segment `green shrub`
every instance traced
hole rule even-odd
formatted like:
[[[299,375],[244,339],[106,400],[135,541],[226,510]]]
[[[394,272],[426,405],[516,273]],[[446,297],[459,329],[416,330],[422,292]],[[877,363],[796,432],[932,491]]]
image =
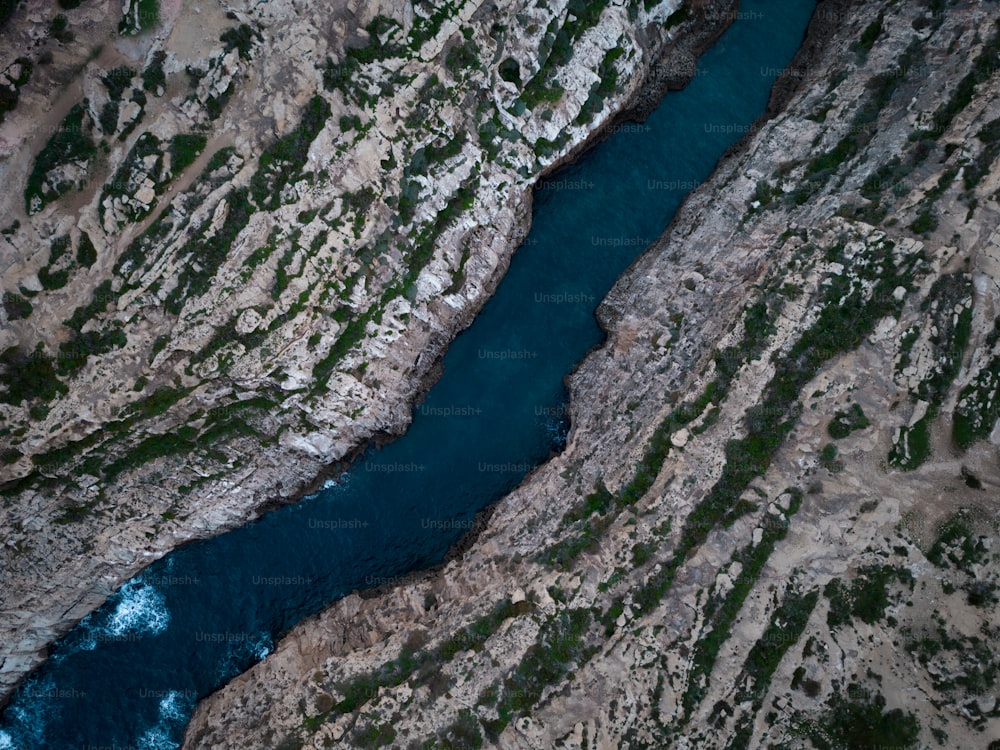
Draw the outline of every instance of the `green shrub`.
[[[135,71],[128,67],[123,66],[108,71],[101,79],[108,91],[109,97],[111,100],[116,102],[121,101],[123,93],[131,86],[131,82],[135,75]]]
[[[118,30],[121,35],[131,35],[157,27],[160,21],[158,0],[129,0],[128,10],[124,12]]]
[[[33,214],[32,205],[33,201],[41,202],[38,210],[48,201],[56,199],[73,188],[73,184],[64,182],[50,187],[43,192],[43,187],[47,174],[58,166],[74,161],[88,161],[96,152],[96,145],[89,134],[91,127],[88,123],[85,127],[85,109],[78,104],[73,106],[58,128],[35,159],[24,193],[26,210]]]
[[[13,321],[26,318],[32,313],[33,307],[29,300],[18,294],[13,292],[4,293],[3,300],[3,305],[9,320]]]
[[[33,65],[29,58],[23,57],[19,57],[14,61],[20,68],[20,74],[16,79],[12,80],[10,86],[0,86],[0,122],[2,122],[6,113],[15,109],[19,100],[19,90],[28,82],[33,71]],[[2,19],[0,19],[0,27],[2,27]]]
[[[885,711],[885,698],[878,692],[871,701],[852,701],[837,694],[831,701],[832,707],[821,721],[819,727],[810,734],[810,738],[819,749],[877,747],[911,748],[916,746],[919,737],[920,723],[914,715],[899,709]],[[862,688],[848,687],[848,695],[867,692]]]
[[[503,80],[508,82],[513,83],[519,87],[521,86],[520,67],[519,63],[513,57],[508,57],[499,64],[498,73]]]
[[[143,89],[150,92],[154,92],[161,87],[166,88],[166,79],[163,67],[163,63],[166,58],[166,53],[162,51],[157,51],[153,56],[150,63],[142,73],[142,79]]]
[[[69,22],[68,17],[64,14],[57,14],[50,22],[48,28],[49,34],[59,42],[65,44],[71,43],[75,39],[75,35],[69,28]]]
[[[68,389],[57,377],[51,358],[45,356],[40,347],[33,352],[27,353],[16,347],[12,347],[0,354],[0,366],[5,374],[0,380],[0,385],[6,386],[0,394],[0,402],[16,406],[20,405],[24,400],[38,399],[42,401],[49,401],[58,395],[67,393]]]
[[[785,654],[797,641],[806,625],[818,599],[818,591],[802,594],[790,587],[785,593],[782,603],[774,612],[767,628],[759,640],[755,643],[744,662],[743,671],[753,678],[754,703],[759,706],[774,673]]]
[[[930,416],[926,416],[913,425],[901,428],[899,438],[890,450],[888,458],[890,464],[905,471],[914,470],[924,463],[931,453],[929,425]]]
[[[251,50],[255,39],[261,39],[260,34],[254,31],[251,27],[246,24],[242,24],[238,27],[229,29],[222,33],[220,39],[224,44],[224,49],[226,53],[235,48],[239,50],[239,54],[242,59],[249,60],[251,57]]]
[[[454,46],[448,51],[445,61],[446,66],[453,75],[457,77],[461,72],[467,69],[478,69],[482,67],[480,60],[480,51],[478,46],[474,42],[470,40]]]
[[[96,250],[89,236],[86,232],[81,232],[77,253],[77,260],[80,265],[89,268],[96,262],[97,258]]]
[[[854,404],[846,411],[837,411],[828,426],[828,434],[834,439],[842,439],[848,436],[851,432],[866,428],[870,425],[870,423],[859,404]]]
[[[207,142],[206,136],[201,134],[194,134],[178,133],[171,139],[168,149],[171,156],[171,171],[175,176],[180,174],[185,168],[195,161],[204,149]]]
[[[883,29],[883,15],[879,14],[877,18],[865,28],[855,48],[866,54],[871,50],[875,42],[881,34]]]

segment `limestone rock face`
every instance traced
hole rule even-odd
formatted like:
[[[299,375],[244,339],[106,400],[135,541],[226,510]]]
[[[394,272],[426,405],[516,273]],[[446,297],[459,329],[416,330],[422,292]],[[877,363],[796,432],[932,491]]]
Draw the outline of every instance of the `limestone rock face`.
[[[103,4],[85,3],[73,12],[75,42],[38,48],[30,76],[15,51],[32,49],[56,8],[16,14],[2,32],[0,86],[18,82],[18,101],[0,125],[0,213],[0,282],[5,302],[0,308],[0,492],[0,700],[43,655],[44,648],[136,572],[178,544],[244,522],[269,502],[298,499],[332,465],[379,435],[405,430],[411,405],[447,344],[489,297],[527,227],[531,187],[540,174],[565,159],[629,101],[669,38],[662,25],[680,4],[674,0],[569,9],[568,3],[468,1],[457,6],[403,2],[161,3],[156,25],[130,0],[115,19]],[[547,33],[574,15],[573,64],[540,66]],[[586,96],[611,49],[619,88],[597,104]],[[509,56],[525,62],[520,86],[502,79],[498,64]],[[196,435],[222,427],[230,437],[207,450]],[[563,93],[531,107],[531,84]],[[25,395],[5,384],[27,378],[39,382],[38,392]],[[195,435],[167,444],[162,435]]]
[[[996,697],[999,486],[996,398],[1000,374],[996,248],[998,160],[990,145],[999,116],[994,61],[1000,44],[993,14],[985,5],[954,6],[936,16],[913,4],[823,2],[797,59],[775,88],[768,114],[682,207],[671,229],[620,280],[598,310],[609,337],[570,377],[572,429],[567,448],[494,508],[482,533],[442,569],[364,597],[350,596],[296,627],[264,661],[200,704],[186,734],[186,748],[254,746],[269,742],[305,747],[354,747],[379,736],[394,746],[727,748],[811,746],[811,736],[834,748],[870,744],[975,747],[1000,734]],[[613,497],[599,512],[586,497],[601,486]],[[974,84],[971,96],[952,98],[967,75]]]

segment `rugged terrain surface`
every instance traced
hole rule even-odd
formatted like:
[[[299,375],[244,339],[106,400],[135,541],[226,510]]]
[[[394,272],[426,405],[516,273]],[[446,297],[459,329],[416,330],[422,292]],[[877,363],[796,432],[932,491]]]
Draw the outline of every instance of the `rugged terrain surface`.
[[[460,558],[427,577],[367,596],[349,596],[293,630],[267,659],[200,704],[188,731],[186,747],[797,748],[921,747],[996,748],[1000,730],[997,588],[1000,571],[1000,435],[995,427],[1000,409],[1000,97],[996,3],[820,3],[806,46],[776,92],[772,111],[686,203],[669,231],[622,278],[599,310],[609,338],[571,376],[572,429],[567,447],[496,507],[486,528]]]
[[[445,346],[489,296],[524,233],[533,181],[590,137],[633,95],[677,27],[696,31],[656,73],[661,85],[673,85],[692,70],[693,46],[727,21],[711,4],[668,21],[678,3],[491,2],[269,3],[94,2],[63,11],[55,5],[13,4],[0,55],[0,177],[9,188],[0,195],[0,281],[4,293],[0,316],[0,700],[41,657],[44,648],[137,571],[179,543],[246,521],[268,503],[298,497],[322,471],[374,437],[404,430],[412,403]]]

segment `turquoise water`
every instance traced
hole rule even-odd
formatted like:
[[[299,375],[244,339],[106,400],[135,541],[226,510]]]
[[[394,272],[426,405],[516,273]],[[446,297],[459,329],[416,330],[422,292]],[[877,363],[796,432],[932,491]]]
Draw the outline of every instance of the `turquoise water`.
[[[735,24],[701,60],[699,74],[685,91],[669,94],[644,125],[627,124],[574,165],[542,184],[536,192],[533,225],[497,292],[444,357],[444,374],[419,407],[407,435],[379,450],[370,450],[332,487],[243,527],[175,550],[128,583],[58,643],[46,663],[24,683],[0,718],[0,748],[172,748],[178,746],[194,703],[266,655],[280,635],[304,617],[353,590],[392,581],[409,571],[437,563],[471,525],[476,512],[514,488],[532,468],[562,446],[566,433],[564,376],[602,336],[594,318],[594,307],[629,263],[666,228],[686,192],[709,175],[719,156],[764,109],[772,81],[798,48],[814,3],[807,0],[744,1]]]

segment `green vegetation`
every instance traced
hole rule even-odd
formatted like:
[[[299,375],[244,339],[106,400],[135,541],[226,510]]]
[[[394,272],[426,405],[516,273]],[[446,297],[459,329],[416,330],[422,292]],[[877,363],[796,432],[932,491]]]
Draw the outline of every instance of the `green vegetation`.
[[[13,77],[10,85],[0,85],[0,123],[2,123],[6,113],[15,109],[19,100],[19,91],[29,80],[33,70],[33,65],[27,57],[19,57],[4,72],[10,75],[12,66],[18,66],[18,75]],[[2,26],[2,18],[0,18],[0,26]]]
[[[85,333],[79,333],[69,341],[60,344],[57,360],[57,369],[60,375],[70,376],[83,367],[90,356],[98,356],[124,346],[127,342],[126,336],[117,323],[108,329],[96,330]]]
[[[973,190],[988,173],[993,163],[1000,154],[1000,117],[986,124],[977,134],[977,138],[983,145],[980,153],[973,162],[965,166],[963,173],[964,188],[967,192]]]
[[[913,425],[902,427],[889,453],[889,463],[904,470],[912,470],[919,467],[931,454],[930,425],[935,419],[961,367],[963,356],[971,337],[973,288],[969,274],[958,272],[941,276],[935,281],[921,305],[921,310],[928,314],[933,332],[930,342],[934,349],[936,365],[918,385],[914,395],[929,404],[926,414]],[[960,431],[965,428],[956,409],[955,429]],[[960,304],[961,312],[956,315],[955,311]]]
[[[786,653],[798,640],[806,625],[818,599],[818,590],[803,594],[789,586],[780,605],[773,613],[767,628],[759,640],[755,643],[743,665],[743,674],[752,678],[752,686],[739,679],[737,684],[742,684],[737,700],[742,703],[752,698],[755,711],[759,709],[774,673]]]
[[[995,646],[995,639],[988,637],[984,638],[977,634],[967,636],[946,628],[946,622],[936,610],[933,617],[937,620],[938,628],[925,630],[925,634],[907,645],[907,649],[916,655],[922,665],[929,668],[931,660],[943,651],[948,652],[948,661],[957,661],[957,668],[948,668],[942,671],[927,669],[936,690],[947,693],[962,690],[969,696],[989,694],[995,691],[1000,675],[1000,665]]]
[[[463,750],[478,750],[483,747],[483,739],[479,722],[476,716],[468,709],[462,709],[455,721],[438,734],[435,741],[423,744],[422,749],[439,748],[443,750],[451,748],[463,748]]]
[[[330,105],[319,95],[313,97],[307,105],[298,128],[281,138],[274,144],[266,149],[260,158],[258,170],[251,179],[250,192],[257,207],[275,211],[282,203],[282,190],[300,176],[302,167],[307,163],[309,146],[323,128],[331,113]]]
[[[105,465],[103,469],[104,476],[108,480],[113,479],[122,473],[135,467],[159,458],[163,458],[190,453],[197,445],[197,430],[192,427],[185,425],[170,433],[151,436],[143,440],[129,450],[127,454]]]
[[[50,22],[48,28],[49,34],[58,41],[63,44],[68,44],[75,40],[75,35],[69,28],[69,22],[68,17],[64,14],[57,14]]]
[[[171,155],[171,171],[175,176],[179,174],[188,166],[195,161],[204,149],[207,142],[206,136],[199,134],[178,133],[171,139],[168,150]]]
[[[129,0],[128,8],[124,12],[118,28],[119,33],[123,35],[130,35],[139,33],[156,27],[160,21],[158,0]]]
[[[41,268],[38,273],[39,281],[45,290],[54,290],[64,287],[68,282],[73,263],[72,256],[67,253],[70,246],[70,235],[63,235],[50,241],[50,250],[48,262],[45,267]]]
[[[162,51],[155,52],[149,64],[142,74],[142,85],[144,90],[154,94],[160,88],[166,88],[166,79],[163,67],[163,63],[166,59],[166,53]]]
[[[989,553],[981,537],[975,534],[973,524],[968,512],[963,510],[950,517],[938,528],[936,539],[927,553],[927,559],[939,568],[947,568],[953,565],[959,570],[969,573],[973,573],[973,566],[986,562]]]
[[[831,708],[819,721],[804,727],[804,732],[818,750],[838,750],[842,748],[882,747],[903,748],[915,748],[919,735],[920,724],[916,717],[899,709],[885,710],[885,698],[877,692],[871,701],[855,701],[838,694],[831,701]],[[859,686],[849,686],[847,695],[865,695],[869,692]]]
[[[480,49],[475,42],[469,40],[452,47],[448,52],[445,59],[445,65],[455,78],[460,78],[466,70],[472,69],[477,70],[483,68],[480,59]]]
[[[80,238],[77,250],[77,261],[82,267],[91,268],[97,259],[97,252],[89,236],[86,232],[81,232]]]
[[[173,314],[179,314],[186,299],[203,295],[207,292],[216,273],[228,256],[232,243],[240,231],[244,229],[255,209],[250,200],[249,189],[245,187],[233,190],[226,197],[228,208],[225,221],[212,238],[206,238],[210,218],[204,223],[179,253],[179,257],[186,257],[188,262],[180,272],[177,285],[168,294],[164,303],[165,308]]]
[[[25,400],[37,399],[43,402],[49,401],[58,395],[67,393],[68,389],[58,378],[52,363],[52,359],[45,355],[40,345],[34,352],[25,352],[17,347],[9,348],[0,355],[0,365],[4,376],[0,381],[4,388],[0,393],[0,403],[18,406]]]
[[[861,406],[855,403],[846,411],[841,410],[836,412],[828,426],[827,430],[830,437],[837,440],[846,438],[851,432],[867,428],[870,424]]]
[[[878,17],[865,28],[855,48],[859,52],[865,56],[872,48],[875,42],[882,33],[884,16],[880,13]]]
[[[49,139],[35,160],[24,191],[25,204],[28,214],[37,213],[48,202],[56,199],[74,187],[72,182],[63,180],[55,184],[48,184],[46,180],[50,172],[59,166],[75,162],[87,162],[96,154],[96,145],[89,134],[92,129],[92,123],[87,119],[84,107],[78,104],[73,106],[56,131]]]
[[[997,28],[973,61],[972,69],[959,83],[949,100],[938,108],[933,117],[933,124],[931,129],[920,134],[920,138],[936,138],[945,133],[954,119],[971,101],[977,86],[989,80],[995,71],[997,54],[1000,53],[1000,18],[994,22]]]
[[[551,77],[557,69],[564,66],[571,60],[573,53],[573,45],[586,30],[596,25],[607,3],[603,0],[570,0],[567,7],[567,20],[560,28],[558,19],[553,19],[548,28],[540,48],[540,63],[539,70],[523,87],[520,98],[528,108],[534,109],[538,104],[545,102],[558,102],[564,92],[563,88],[558,82],[551,82]]]
[[[804,184],[791,193],[791,198],[799,206],[821,188],[832,174],[845,162],[861,151],[871,140],[875,134],[878,117],[883,108],[888,104],[897,89],[922,56],[922,47],[918,39],[914,38],[899,58],[895,69],[873,77],[868,83],[868,94],[853,117],[848,133],[830,150],[815,157],[808,163],[804,177]]]
[[[0,29],[2,29],[6,22],[13,14],[19,4],[19,0],[0,0]]]
[[[164,386],[159,388],[146,398],[136,402],[132,406],[132,414],[141,419],[149,419],[164,413],[189,394],[194,389],[190,388],[175,388]]]
[[[963,450],[968,448],[976,442],[987,438],[1000,416],[1000,356],[994,356],[989,362],[961,392],[954,412],[952,437],[956,445]]]
[[[519,87],[521,86],[520,67],[519,63],[513,57],[508,57],[499,64],[498,73],[503,80],[508,82],[513,83]]]
[[[411,638],[402,648],[397,658],[382,665],[378,670],[356,676],[348,682],[336,686],[343,698],[339,702],[322,707],[317,715],[306,718],[303,724],[304,728],[313,730],[341,714],[355,712],[377,695],[380,688],[397,686],[408,680],[416,687],[440,678],[440,668],[458,653],[465,650],[481,650],[485,642],[508,619],[524,615],[532,611],[532,605],[526,600],[514,605],[508,598],[498,602],[484,615],[446,640],[437,648],[418,650],[419,638]]]
[[[765,516],[761,542],[757,545],[748,545],[733,554],[733,560],[741,564],[740,573],[733,582],[733,587],[719,604],[710,599],[705,608],[706,627],[711,628],[707,633],[703,632],[694,646],[687,688],[682,699],[684,710],[684,723],[689,719],[694,709],[707,692],[707,683],[721,647],[729,637],[733,625],[740,611],[777,543],[787,535],[788,519],[796,513],[801,504],[802,492],[791,487],[787,492],[791,498],[787,514],[781,517]]]
[[[495,633],[504,622],[508,619],[530,613],[533,608],[529,602],[523,601],[516,604],[511,603],[509,599],[504,599],[494,606],[492,610],[468,626],[462,629],[443,642],[438,648],[436,655],[438,660],[447,661],[451,659],[458,653],[466,650],[481,651],[487,639]]]
[[[8,292],[3,295],[3,305],[9,321],[14,321],[26,318],[32,313],[33,307],[29,300],[18,294],[13,292]]]
[[[91,300],[87,305],[76,309],[70,319],[63,321],[65,325],[79,335],[82,326],[105,310],[109,302],[118,297],[111,292],[111,279],[106,279],[94,290]]]
[[[155,190],[158,194],[160,186],[166,183],[161,150],[162,145],[161,140],[147,130],[140,135],[114,175],[103,187],[99,205],[99,213],[103,220],[105,200],[108,196],[126,198],[134,196],[137,189],[147,176],[155,183]],[[127,221],[139,221],[147,215],[155,205],[155,201],[147,206],[135,203],[123,204],[123,210]],[[151,155],[157,158],[151,170],[147,171],[144,160]]]
[[[594,493],[587,496],[583,506],[569,511],[563,519],[564,525],[587,520],[595,513],[600,513],[602,518],[587,522],[578,533],[567,537],[541,553],[539,560],[566,570],[581,552],[594,550],[603,534],[623,509],[635,505],[650,489],[672,447],[671,436],[678,430],[692,423],[714,404],[721,404],[730,383],[743,364],[758,357],[775,329],[773,323],[785,303],[780,296],[771,296],[748,305],[743,314],[743,337],[737,345],[721,349],[715,355],[716,377],[694,401],[681,404],[658,425],[632,478],[614,498],[600,481]],[[748,419],[753,430],[767,429],[766,425],[756,427],[761,410],[753,410]],[[616,513],[607,513],[612,507]],[[733,504],[738,501],[738,492]]]
[[[211,173],[226,166],[231,158],[236,152],[235,148],[231,146],[222,148],[215,152],[209,160],[205,168],[204,175]]]
[[[596,647],[586,646],[585,637],[592,620],[591,611],[584,609],[565,609],[547,619],[540,629],[536,643],[530,647],[518,665],[505,681],[496,707],[498,719],[485,722],[488,737],[494,741],[511,721],[519,715],[526,713],[538,702],[545,687],[559,682],[571,671],[583,665],[597,651]]]
[[[839,579],[832,579],[824,589],[824,594],[831,602],[827,617],[829,628],[836,628],[850,621],[851,616],[856,617],[871,625],[883,619],[885,609],[890,603],[888,588],[889,584],[896,580],[913,588],[914,580],[908,569],[899,567],[873,565],[862,568],[849,587],[841,583]]]
[[[228,53],[231,50],[235,48],[239,50],[239,54],[242,59],[247,60],[251,59],[251,52],[254,41],[262,39],[261,35],[246,24],[241,24],[240,26],[226,30],[220,37],[220,41],[224,42],[224,51]]]
[[[930,427],[931,415],[927,414],[913,425],[901,427],[898,438],[890,449],[888,457],[890,465],[905,471],[914,470],[923,464],[931,455],[930,434]]]
[[[116,102],[121,101],[123,93],[130,88],[131,82],[135,75],[135,71],[130,68],[122,66],[111,70],[101,77],[102,82],[108,90],[109,98]]]
[[[831,443],[824,446],[821,450],[819,456],[819,465],[833,473],[837,473],[843,470],[844,466],[842,461],[837,458],[839,452],[837,446]]]
[[[348,320],[345,328],[325,357],[313,366],[313,378],[319,389],[323,390],[337,363],[357,344],[364,338],[369,322],[379,321],[386,304],[397,297],[415,293],[415,279],[433,256],[437,241],[442,232],[452,225],[461,213],[471,208],[479,178],[478,172],[473,172],[460,186],[433,220],[408,236],[413,244],[404,249],[406,270],[401,279],[385,290],[379,303]],[[359,259],[366,263],[370,262],[372,257],[387,251],[390,232],[386,231],[371,247],[363,249],[359,254]],[[366,205],[375,196],[362,190],[352,195],[344,195],[345,205],[351,205],[357,212],[359,205]],[[440,151],[428,150],[439,155],[430,158],[445,158],[460,147],[461,139],[456,138]],[[337,312],[345,316],[349,314],[345,308]]]
[[[893,245],[887,240],[868,245],[867,258],[855,257],[850,264],[861,279],[871,282],[871,292],[845,274],[830,277],[816,321],[775,364],[775,373],[765,389],[761,405],[754,410],[753,431],[744,439],[730,441],[726,448],[726,462],[719,480],[688,517],[671,560],[634,592],[633,597],[639,612],[651,611],[670,587],[676,571],[734,505],[753,479],[766,471],[773,456],[795,424],[799,407],[798,394],[826,361],[840,352],[853,350],[868,336],[877,321],[886,315],[899,312],[901,305],[891,294],[898,285],[910,286],[909,278],[920,259],[915,255],[905,259],[899,268],[893,259]]]
[[[591,122],[594,116],[603,109],[604,101],[617,90],[617,79],[618,73],[614,63],[624,54],[624,49],[620,47],[615,47],[607,51],[597,71],[600,80],[592,86],[587,99],[584,103],[575,123],[582,125]]]

